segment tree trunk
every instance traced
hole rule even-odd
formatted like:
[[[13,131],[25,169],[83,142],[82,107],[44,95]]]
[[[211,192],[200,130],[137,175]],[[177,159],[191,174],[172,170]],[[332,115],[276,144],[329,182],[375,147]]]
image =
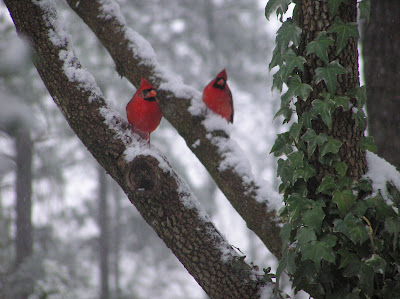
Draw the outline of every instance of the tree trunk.
[[[31,215],[32,211],[32,201],[31,197],[32,191],[32,163],[33,147],[29,130],[24,128],[22,128],[17,131],[15,138],[16,164],[16,204],[15,208],[16,214],[16,226],[15,249],[15,268],[17,269],[33,254],[33,232]],[[24,280],[22,290],[19,294],[18,298],[23,299],[27,298],[33,292],[33,283],[30,277],[26,277]]]
[[[119,188],[117,184],[113,182],[111,186],[112,186],[112,191],[115,207],[113,231],[112,243],[113,259],[114,285],[114,290],[116,299],[120,299],[121,297],[120,275],[121,245],[122,237],[121,232],[122,234],[121,225],[122,210],[121,201],[121,193]]]
[[[103,168],[99,164],[98,169],[98,199],[99,203],[98,218],[98,223],[100,230],[99,246],[100,276],[100,286],[101,284],[100,297],[102,299],[109,299],[109,236],[110,238],[109,229],[109,209],[107,199],[107,176]]]
[[[374,137],[378,150],[378,154],[400,169],[400,71],[400,64],[398,61],[400,45],[399,31],[400,27],[400,1],[396,0],[387,1],[371,0],[371,15],[370,22],[366,30],[363,42],[364,69],[368,101],[367,100],[368,123],[369,134]]]

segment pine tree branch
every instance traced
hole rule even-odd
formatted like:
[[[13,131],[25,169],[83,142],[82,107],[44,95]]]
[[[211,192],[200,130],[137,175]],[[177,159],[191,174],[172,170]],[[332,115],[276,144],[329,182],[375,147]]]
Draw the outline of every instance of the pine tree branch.
[[[35,65],[44,83],[71,127],[92,154],[121,187],[147,222],[157,233],[211,298],[259,298],[263,289],[271,290],[270,283],[265,282],[235,251],[220,234],[205,214],[198,207],[194,196],[187,185],[174,171],[163,156],[153,147],[141,143],[131,134],[126,121],[109,109],[93,78],[86,70],[82,69],[57,18],[57,14],[51,1],[5,0],[18,32],[30,41],[35,57]]]
[[[178,84],[165,74],[157,62],[151,46],[135,32],[127,27],[117,4],[112,1],[72,0],[67,0],[68,4],[82,19],[96,35],[108,51],[115,62],[117,72],[129,80],[138,88],[142,76],[147,78],[157,89],[157,93],[164,116],[176,129],[185,140],[187,145],[209,172],[218,186],[244,220],[249,228],[254,231],[272,253],[277,257],[281,257],[280,225],[275,212],[269,203],[276,201],[271,193],[267,195],[260,191],[261,187],[254,179],[251,173],[244,174],[236,170],[234,165],[230,165],[221,171],[221,164],[226,162],[226,157],[238,155],[234,152],[235,142],[224,132],[218,131],[208,132],[203,124],[204,114],[194,115],[189,111],[200,102],[200,93],[182,84]],[[237,160],[246,159],[239,156]]]

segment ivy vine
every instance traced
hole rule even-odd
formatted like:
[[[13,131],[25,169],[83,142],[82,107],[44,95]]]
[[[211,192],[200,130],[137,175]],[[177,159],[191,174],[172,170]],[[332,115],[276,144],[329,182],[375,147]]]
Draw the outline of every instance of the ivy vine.
[[[303,32],[299,25],[301,0],[269,0],[265,8],[265,15],[267,19],[275,12],[282,24],[276,35],[276,46],[268,69],[279,68],[273,77],[273,87],[282,92],[284,84],[288,88],[281,97],[281,105],[275,117],[283,116],[283,123],[289,123],[291,127],[288,131],[278,135],[271,151],[275,156],[279,157],[277,173],[282,182],[278,190],[284,194],[285,207],[279,212],[285,223],[281,231],[283,243],[283,256],[279,263],[276,275],[279,289],[279,278],[284,271],[289,275],[296,291],[305,290],[317,298],[394,298],[400,294],[400,253],[399,248],[400,218],[398,213],[400,198],[398,190],[388,183],[388,196],[395,204],[390,207],[381,192],[373,193],[370,179],[364,177],[356,182],[347,175],[348,165],[341,160],[339,152],[343,142],[324,133],[319,133],[313,129],[312,122],[319,119],[330,129],[332,128],[332,116],[335,110],[340,108],[350,113],[358,130],[365,131],[367,122],[363,108],[366,101],[366,90],[364,86],[347,91],[344,95],[337,92],[338,76],[348,73],[346,68],[340,64],[338,59],[329,60],[328,49],[335,46],[337,56],[343,51],[351,38],[358,39],[358,24],[353,22],[345,22],[340,19],[338,12],[342,4],[347,4],[349,0],[328,0],[330,19],[332,23],[328,29],[319,33],[313,41],[306,45],[306,55],[315,55],[324,64],[315,69],[315,85],[322,81],[326,87],[326,91],[320,93],[318,98],[314,99],[309,110],[298,114],[298,118],[295,122],[292,118],[298,101],[307,101],[313,89],[312,85],[302,82],[301,76],[307,59],[297,54]],[[311,196],[306,183],[317,174],[310,160],[312,156],[317,156],[318,162],[334,170],[325,176]],[[359,19],[369,20],[369,0],[358,1]],[[359,144],[361,150],[377,151],[372,137],[363,137]],[[294,5],[293,17],[284,20],[284,14],[288,11],[290,3]]]

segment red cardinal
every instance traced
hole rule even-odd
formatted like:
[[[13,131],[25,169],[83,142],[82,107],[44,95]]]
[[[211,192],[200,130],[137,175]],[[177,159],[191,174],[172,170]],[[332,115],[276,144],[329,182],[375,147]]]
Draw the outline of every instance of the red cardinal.
[[[203,100],[206,105],[212,110],[223,117],[229,122],[233,123],[234,110],[232,96],[231,92],[227,84],[227,74],[224,68],[205,88],[203,92]]]
[[[150,141],[150,133],[154,131],[158,126],[160,122],[162,117],[162,113],[159,106],[158,100],[156,97],[156,93],[152,85],[142,78],[140,87],[138,88],[136,92],[126,106],[127,118],[129,122],[132,126],[134,132],[138,134],[144,139]]]

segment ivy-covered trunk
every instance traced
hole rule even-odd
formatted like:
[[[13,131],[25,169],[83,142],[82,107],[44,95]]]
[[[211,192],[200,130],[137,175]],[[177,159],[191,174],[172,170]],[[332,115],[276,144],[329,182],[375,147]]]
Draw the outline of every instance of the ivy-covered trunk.
[[[347,0],[289,1],[269,1],[266,7],[266,18],[276,9],[278,17],[287,11],[289,2],[295,4],[293,18],[286,19],[278,31],[274,53],[269,69],[280,67],[274,76],[274,86],[281,91],[284,83],[288,89],[282,96],[281,107],[276,116],[284,116],[284,122],[291,124],[289,131],[279,135],[271,151],[277,156],[286,156],[278,160],[278,174],[283,182],[279,188],[284,194],[285,207],[280,215],[286,223],[282,228],[283,254],[277,272],[278,280],[283,270],[290,275],[295,290],[306,290],[313,298],[357,298],[386,297],[396,293],[392,288],[397,282],[397,274],[399,218],[394,209],[387,205],[380,193],[373,193],[370,180],[363,176],[367,171],[366,150],[376,150],[372,137],[365,137],[366,119],[363,109],[366,99],[366,88],[359,86],[358,51],[357,0]],[[368,2],[363,0],[359,4],[362,19],[368,15]],[[294,109],[298,120],[292,120]]]

